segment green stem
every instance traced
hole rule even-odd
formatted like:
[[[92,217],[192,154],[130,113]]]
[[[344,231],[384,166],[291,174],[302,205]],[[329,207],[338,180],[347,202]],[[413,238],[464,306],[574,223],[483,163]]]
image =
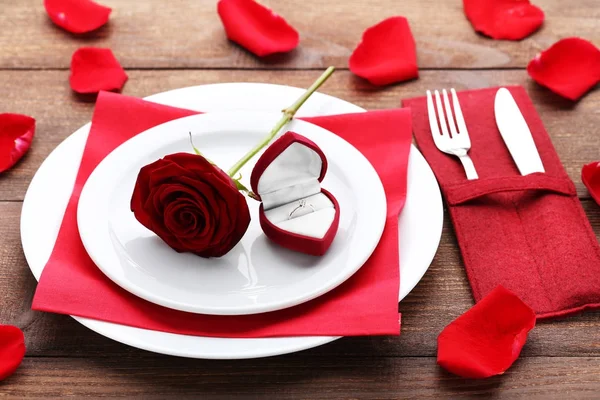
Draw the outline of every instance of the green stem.
[[[232,177],[251,159],[271,141],[277,134],[295,115],[298,110],[315,91],[331,76],[334,71],[335,67],[329,67],[306,91],[293,105],[281,111],[283,114],[281,118],[267,136],[245,155],[228,170],[228,175]]]
[[[191,131],[190,130],[189,135],[190,143],[193,149],[196,154],[206,159],[210,164],[214,165],[216,164],[209,159],[194,145]]]

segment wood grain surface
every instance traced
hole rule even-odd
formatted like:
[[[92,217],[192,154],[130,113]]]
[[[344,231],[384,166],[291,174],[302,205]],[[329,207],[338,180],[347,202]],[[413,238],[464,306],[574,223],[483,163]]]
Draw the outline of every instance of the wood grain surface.
[[[577,190],[595,232],[600,237],[600,208],[592,201],[580,179],[581,165],[600,158],[600,91],[593,91],[577,103],[568,102],[530,81],[524,68],[533,56],[560,38],[579,35],[600,46],[600,0],[581,0],[572,3],[559,0],[535,0],[547,15],[543,29],[521,42],[494,41],[475,33],[463,14],[461,0],[374,0],[370,1],[274,0],[263,1],[300,29],[301,46],[292,53],[261,60],[226,40],[213,0],[102,0],[114,10],[109,25],[91,34],[79,38],[56,28],[47,18],[41,0],[0,0],[0,112],[18,112],[36,117],[37,129],[33,148],[16,167],[0,175],[0,323],[18,325],[25,333],[28,355],[15,375],[0,383],[0,398],[99,397],[185,398],[348,399],[459,398],[473,397],[563,399],[600,397],[600,312],[589,312],[558,321],[542,322],[533,330],[519,360],[504,375],[481,381],[464,380],[450,375],[436,365],[436,339],[443,327],[474,304],[450,221],[446,218],[439,251],[424,278],[399,306],[403,314],[402,336],[345,338],[308,351],[265,359],[237,361],[190,360],[159,355],[129,347],[94,333],[67,316],[32,311],[30,307],[36,284],[21,249],[19,226],[22,201],[30,181],[42,162],[60,142],[91,119],[94,102],[72,94],[68,84],[70,56],[80,46],[111,47],[130,75],[123,94],[141,97],[181,87],[221,82],[265,82],[302,87],[309,85],[324,67],[331,64],[340,68],[320,91],[371,109],[398,107],[401,99],[421,95],[428,89],[453,87],[460,89],[519,84],[527,89]],[[407,16],[417,43],[420,71],[420,79],[384,88],[375,88],[347,71],[347,60],[365,28],[391,15]]]
[[[540,51],[563,37],[582,36],[600,45],[600,32],[598,25],[600,10],[597,0],[578,0],[570,6],[563,0],[541,0],[536,2],[545,12],[547,19],[543,27],[532,36],[520,42],[494,41],[475,33],[464,16],[461,0],[416,0],[412,1],[372,0],[302,0],[268,0],[263,1],[297,28],[301,37],[301,46],[289,54],[260,60],[227,40],[216,10],[216,0],[105,0],[101,3],[113,8],[110,23],[97,32],[83,37],[76,37],[53,25],[45,13],[41,0],[1,0],[0,67],[29,69],[68,68],[72,52],[80,46],[111,47],[126,68],[225,68],[265,69],[278,68],[322,68],[332,65],[346,68],[348,58],[366,28],[390,16],[401,15],[408,18],[418,49],[419,67],[428,69],[453,68],[522,68]]]

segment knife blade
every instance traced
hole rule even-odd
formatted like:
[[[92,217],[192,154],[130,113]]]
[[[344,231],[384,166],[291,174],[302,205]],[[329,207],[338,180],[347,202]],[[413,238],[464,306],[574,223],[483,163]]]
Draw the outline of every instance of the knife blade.
[[[521,175],[526,175],[537,172],[545,172],[543,165],[529,128],[519,108],[509,90],[505,88],[501,88],[496,92],[494,108],[496,123],[503,139]]]

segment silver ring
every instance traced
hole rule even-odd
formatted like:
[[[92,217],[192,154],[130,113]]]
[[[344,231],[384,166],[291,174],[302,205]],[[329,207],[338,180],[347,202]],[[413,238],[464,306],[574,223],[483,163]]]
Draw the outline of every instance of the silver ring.
[[[301,199],[300,201],[299,199],[299,205],[295,208],[289,213],[288,220],[293,218],[293,214],[300,210],[307,208],[307,207],[311,209],[312,211],[310,212],[314,212],[316,211],[314,206],[312,204],[308,203],[307,203],[305,199]]]

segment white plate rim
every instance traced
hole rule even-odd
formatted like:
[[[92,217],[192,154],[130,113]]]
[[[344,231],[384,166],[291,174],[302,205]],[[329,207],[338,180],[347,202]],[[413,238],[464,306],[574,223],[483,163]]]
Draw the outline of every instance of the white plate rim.
[[[70,170],[77,168],[91,124],[87,123],[61,142],[42,163],[31,182],[24,199],[21,217],[21,234],[24,254],[34,276],[38,281],[53,247],[75,178],[75,173]],[[170,355],[193,358],[220,359],[238,359],[262,357],[285,354],[312,348],[336,340],[341,337],[322,336],[246,339],[234,339],[199,337],[154,331],[80,317],[72,316],[81,324],[104,336],[125,344],[149,351]],[[145,100],[172,106],[206,111],[234,109],[280,110],[282,102],[293,102],[305,89],[273,84],[236,82],[193,86],[171,90],[146,97]],[[431,169],[419,151],[412,145],[410,153],[408,172],[408,193],[405,206],[399,220],[399,230],[401,237],[406,238],[411,229],[408,220],[421,218],[417,213],[408,212],[423,205],[422,190],[417,197],[417,190],[427,188],[427,216],[431,217],[430,224],[420,224],[418,236],[428,238],[427,248],[419,252],[415,272],[408,263],[401,263],[401,280],[399,297],[400,301],[413,289],[425,273],[434,257],[440,242],[443,222],[443,208],[440,190]],[[53,174],[51,167],[66,155],[72,157],[63,168],[66,178],[61,180],[62,187],[56,189],[54,201],[58,209],[46,228],[48,232],[41,230],[36,234],[36,197],[42,189],[45,176]],[[366,110],[344,100],[317,92],[308,101],[298,113],[298,117],[343,113],[362,112]],[[241,99],[247,98],[258,91],[272,103],[268,107],[246,101],[242,107],[232,107],[229,102],[219,104],[212,101],[201,106],[196,103],[202,98],[221,93]],[[225,346],[227,351],[215,348]],[[249,104],[256,108],[245,108]],[[327,109],[330,105],[337,110]],[[407,257],[401,252],[400,258]]]
[[[285,129],[302,134],[320,145],[330,158],[330,164],[340,157],[351,159],[349,175],[360,173],[361,181],[349,180],[358,205],[365,205],[354,222],[353,232],[361,232],[361,239],[355,235],[348,237],[350,249],[339,254],[347,261],[331,272],[331,280],[324,279],[305,293],[295,294],[291,288],[275,289],[282,291],[272,303],[254,303],[244,306],[221,306],[179,301],[159,295],[133,282],[119,269],[111,266],[119,263],[120,255],[112,245],[109,230],[99,229],[110,218],[106,203],[110,202],[111,192],[104,183],[108,181],[114,181],[125,162],[141,159],[146,152],[181,139],[172,135],[165,135],[163,131],[179,131],[175,126],[193,126],[194,136],[200,139],[203,133],[211,133],[214,126],[227,121],[227,130],[242,130],[261,125],[259,131],[269,131],[271,122],[279,119],[280,113],[240,112],[213,112],[184,117],[155,126],[124,142],[103,159],[88,178],[80,195],[77,212],[78,227],[83,244],[90,257],[102,272],[115,283],[127,291],[150,302],[169,308],[187,312],[214,315],[247,315],[275,311],[295,306],[314,299],[332,290],[347,280],[363,266],[378,245],[385,226],[387,207],[385,191],[377,172],[366,157],[346,140],[323,128],[303,120],[293,120]]]

